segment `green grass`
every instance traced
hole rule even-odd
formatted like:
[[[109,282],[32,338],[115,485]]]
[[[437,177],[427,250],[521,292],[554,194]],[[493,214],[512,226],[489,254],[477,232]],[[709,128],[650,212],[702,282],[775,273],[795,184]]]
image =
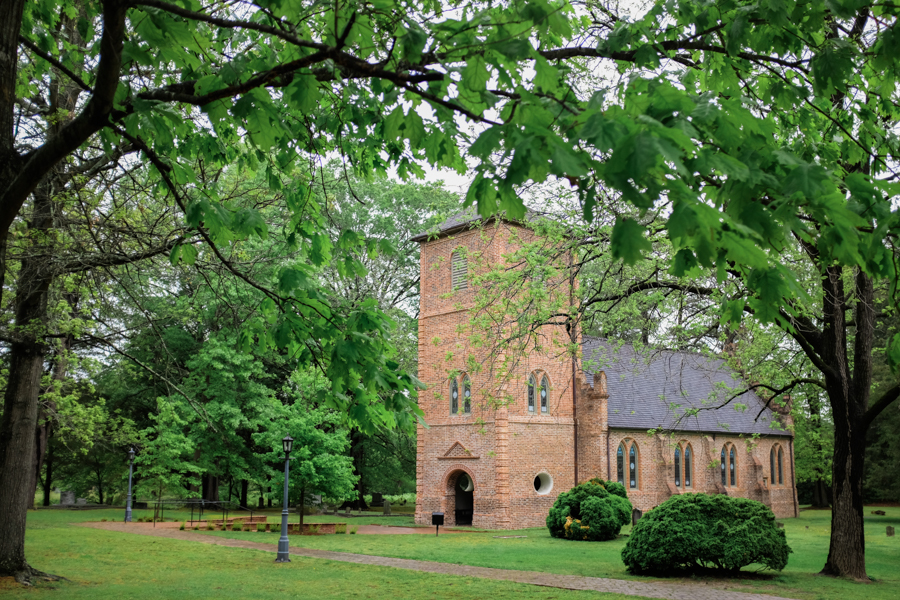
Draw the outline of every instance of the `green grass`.
[[[499,600],[535,600],[553,598],[564,600],[633,600],[633,597],[593,592],[561,590],[506,582],[423,573],[390,568],[295,557],[290,564],[274,564],[274,553],[214,546],[192,542],[111,532],[74,526],[68,522],[106,518],[121,519],[121,511],[48,511],[30,512],[25,549],[30,562],[36,568],[67,577],[70,581],[40,583],[34,588],[24,588],[14,584],[10,578],[0,580],[0,598],[131,600],[226,598],[285,600],[313,590],[317,599],[382,599],[387,598],[452,600],[488,597]],[[258,540],[265,534],[246,534]]]
[[[631,527],[626,527],[617,541],[589,543],[552,539],[545,529],[528,529],[515,532],[455,533],[438,537],[423,535],[397,536],[343,536],[339,535],[297,538],[292,544],[310,548],[499,568],[539,571],[586,576],[649,580],[627,575],[620,555]],[[888,513],[884,517],[870,515],[872,508],[866,508],[867,572],[876,582],[867,585],[815,575],[825,563],[829,543],[830,511],[803,511],[798,519],[783,519],[788,541],[793,550],[787,568],[782,572],[759,577],[748,576],[732,580],[702,578],[712,584],[747,591],[764,592],[807,600],[840,600],[863,597],[867,600],[895,600],[900,593],[900,537],[886,538],[885,525],[892,525],[900,530],[900,508],[883,508]],[[240,539],[251,539],[247,534],[217,531],[214,535]],[[498,539],[494,535],[527,535],[525,539]],[[275,544],[278,538],[272,537],[251,538]]]
[[[140,537],[68,526],[70,522],[105,519],[122,520],[122,510],[70,511],[48,510],[29,513],[28,555],[35,567],[76,579],[74,584],[61,584],[62,597],[76,597],[85,588],[90,596],[103,598],[106,588],[118,590],[115,595],[124,598],[143,598],[138,582],[153,583],[164,580],[165,590],[153,597],[199,596],[238,586],[242,597],[268,598],[293,583],[322,585],[324,597],[359,597],[391,595],[406,598],[459,598],[492,594],[502,599],[513,594],[510,588],[469,587],[480,585],[472,581],[455,580],[451,587],[430,577],[443,577],[298,558],[305,570],[313,569],[323,580],[275,579],[269,569],[271,554],[256,558],[256,553],[178,541]],[[583,543],[551,539],[544,528],[501,532],[393,536],[361,535],[292,536],[292,546],[471,565],[623,579],[641,579],[626,574],[619,555],[627,538],[601,543]],[[876,582],[866,585],[816,575],[827,556],[830,515],[828,511],[803,511],[798,519],[783,519],[792,554],[786,571],[763,578],[701,579],[711,585],[732,590],[763,592],[805,600],[894,600],[900,593],[900,537],[887,538],[884,526],[900,527],[900,508],[885,508],[886,517],[871,515],[866,508],[867,571]],[[349,518],[322,515],[305,517],[306,522],[347,522],[354,526],[371,523],[410,524],[411,517],[379,518]],[[210,535],[277,544],[278,534],[238,532],[202,532]],[[534,588],[520,586],[515,589],[526,598],[576,598],[561,590],[534,592]],[[244,560],[248,565],[248,572],[223,573],[223,569],[234,568]],[[258,595],[247,585],[261,577]],[[328,578],[357,582],[344,588]],[[498,539],[495,535],[527,535],[522,539]],[[183,521],[185,511],[172,511],[171,517]],[[270,523],[281,520],[277,513],[268,513]],[[364,574],[352,569],[375,569]],[[151,511],[135,511],[137,517]],[[126,573],[134,569],[134,581]],[[233,558],[235,552],[248,558]],[[172,576],[162,573],[172,568]],[[398,588],[389,587],[396,579]]]

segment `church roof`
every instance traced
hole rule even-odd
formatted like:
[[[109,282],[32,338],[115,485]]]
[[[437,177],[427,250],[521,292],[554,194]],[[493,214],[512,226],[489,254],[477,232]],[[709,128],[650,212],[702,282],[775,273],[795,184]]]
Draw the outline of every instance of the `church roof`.
[[[475,206],[470,206],[464,210],[453,215],[439,225],[428,230],[420,233],[412,238],[411,241],[418,242],[426,241],[432,237],[440,237],[461,231],[466,229],[470,229],[483,221],[482,217],[479,215]],[[526,208],[526,213],[523,221],[530,221],[540,216],[536,212]],[[509,222],[515,222],[515,220],[506,218],[502,213],[490,217],[484,221],[489,224],[493,219],[500,218]]]
[[[593,374],[604,371],[607,377],[608,401],[608,423],[611,428],[648,430],[659,427],[671,430],[716,433],[779,435],[789,436],[778,417],[754,392],[748,392],[737,397],[728,405],[716,410],[711,409],[747,387],[739,380],[723,360],[693,353],[648,349],[640,354],[629,344],[622,345],[599,338],[583,337],[583,369],[588,382],[593,384]],[[698,414],[684,417],[688,408],[704,408]]]

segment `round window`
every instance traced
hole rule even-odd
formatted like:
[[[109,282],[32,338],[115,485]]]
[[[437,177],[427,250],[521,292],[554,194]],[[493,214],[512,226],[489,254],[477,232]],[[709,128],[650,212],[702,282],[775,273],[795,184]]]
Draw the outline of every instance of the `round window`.
[[[541,495],[546,495],[553,489],[553,480],[550,474],[545,472],[541,472],[535,477],[533,483],[535,491]]]

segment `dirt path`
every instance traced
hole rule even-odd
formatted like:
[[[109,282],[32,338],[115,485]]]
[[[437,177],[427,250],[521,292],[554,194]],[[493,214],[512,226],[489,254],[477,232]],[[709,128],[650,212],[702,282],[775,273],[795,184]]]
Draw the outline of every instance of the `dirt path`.
[[[458,576],[510,581],[519,583],[574,590],[585,590],[673,600],[789,600],[784,598],[763,594],[730,591],[696,583],[670,584],[588,577],[470,566],[436,562],[366,555],[293,547],[289,550],[292,555],[350,563],[371,565]],[[170,527],[154,527],[147,523],[89,522],[78,525],[119,532],[176,539],[238,548],[277,552],[274,544],[216,537],[193,531],[183,531]],[[298,536],[291,538],[295,544],[302,539]],[[381,530],[379,526],[366,526]]]

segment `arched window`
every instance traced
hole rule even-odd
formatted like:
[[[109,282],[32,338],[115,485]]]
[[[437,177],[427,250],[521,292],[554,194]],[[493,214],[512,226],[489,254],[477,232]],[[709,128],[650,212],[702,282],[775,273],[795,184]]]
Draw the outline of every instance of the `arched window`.
[[[638,487],[639,458],[636,443],[632,442],[629,452],[629,484],[630,488],[635,489]]]
[[[681,450],[679,446],[675,450],[674,460],[675,474],[675,485],[679,487],[681,486]]]
[[[544,375],[541,382],[540,398],[541,408],[541,414],[547,414],[549,409],[549,392],[550,386],[549,381],[546,375]]]
[[[625,485],[625,473],[624,456],[625,452],[622,444],[620,444],[617,451],[617,480],[619,484]]]
[[[784,462],[784,452],[779,445],[778,450],[778,485],[784,485],[784,470],[782,466]]]
[[[690,445],[686,445],[684,449],[684,487],[692,487],[692,453]]]
[[[777,451],[776,446],[773,446],[770,452],[770,481],[771,485],[774,485],[776,480],[776,468],[775,464]]]
[[[463,251],[457,250],[451,254],[451,291],[467,289],[467,258]]]
[[[721,476],[722,486],[731,487],[737,485],[737,451],[734,445],[726,442],[721,451]]]
[[[674,456],[675,480],[675,485],[682,488],[691,487],[692,473],[692,454],[690,445],[686,443],[681,443],[676,446]]]
[[[734,446],[731,446],[730,453],[730,485],[735,487],[736,483],[736,469],[737,471],[736,462],[736,452]]]
[[[536,383],[535,378],[533,373],[529,377],[527,387],[528,411],[532,413],[535,411],[535,393]]]
[[[450,404],[451,414],[457,414],[459,407],[459,390],[458,383],[456,377],[452,377],[450,381]]]
[[[721,482],[724,487],[728,485],[726,462],[727,464],[726,455],[726,448],[727,447],[723,446],[720,459],[721,461]]]
[[[463,413],[471,413],[471,384],[469,376],[465,375],[463,379]]]

